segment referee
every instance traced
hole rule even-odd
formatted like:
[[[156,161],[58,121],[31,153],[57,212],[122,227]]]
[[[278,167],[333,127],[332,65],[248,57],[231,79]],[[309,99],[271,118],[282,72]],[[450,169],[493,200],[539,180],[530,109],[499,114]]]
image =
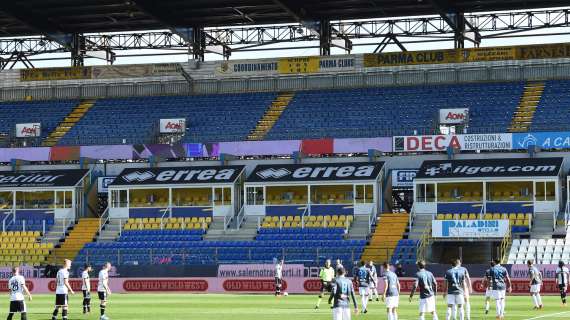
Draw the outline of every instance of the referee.
[[[321,281],[321,289],[315,309],[318,309],[322,300],[323,296],[325,292],[331,293],[332,291],[333,280],[335,275],[335,271],[331,264],[331,260],[327,259],[324,266],[320,270],[319,277]]]

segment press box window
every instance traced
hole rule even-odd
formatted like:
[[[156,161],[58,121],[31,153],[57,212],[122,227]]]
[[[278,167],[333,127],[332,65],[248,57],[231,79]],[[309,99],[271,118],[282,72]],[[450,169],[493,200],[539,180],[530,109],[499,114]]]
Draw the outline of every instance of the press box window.
[[[247,187],[246,192],[247,201],[247,205],[263,205],[264,203],[263,187]]]

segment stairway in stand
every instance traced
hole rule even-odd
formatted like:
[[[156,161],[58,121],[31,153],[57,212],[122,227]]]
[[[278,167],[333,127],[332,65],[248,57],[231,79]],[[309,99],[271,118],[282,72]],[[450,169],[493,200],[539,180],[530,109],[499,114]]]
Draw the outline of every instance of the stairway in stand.
[[[363,260],[367,261],[372,260],[379,264],[390,260],[399,240],[401,240],[406,230],[409,220],[408,214],[401,214],[383,213],[378,222],[375,230],[368,244],[365,248],[362,257]]]
[[[290,103],[294,96],[294,93],[288,92],[283,92],[278,94],[278,95],[266,111],[262,118],[258,122],[256,126],[250,133],[247,138],[248,141],[256,141],[263,140],[267,134],[275,124]]]
[[[52,264],[61,265],[64,259],[68,259],[73,260],[86,243],[92,242],[96,237],[99,230],[99,218],[81,218],[79,222],[72,227],[68,233],[67,237],[63,240],[64,242],[58,247],[53,250],[48,260]]]
[[[69,114],[49,135],[42,143],[43,146],[55,146],[62,137],[66,134],[77,124],[96,102],[96,100],[83,100]]]
[[[530,128],[536,111],[541,99],[545,86],[545,82],[532,82],[525,85],[525,89],[518,106],[515,112],[510,126],[508,130],[510,132],[528,132]]]

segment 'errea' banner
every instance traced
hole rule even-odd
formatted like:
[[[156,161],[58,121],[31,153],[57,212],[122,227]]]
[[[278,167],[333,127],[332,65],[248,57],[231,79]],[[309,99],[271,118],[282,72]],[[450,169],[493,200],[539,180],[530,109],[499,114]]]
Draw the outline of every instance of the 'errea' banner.
[[[241,175],[244,170],[244,166],[211,166],[209,167],[183,167],[161,168],[129,168],[122,171],[121,174],[108,186],[143,185],[176,184],[201,184],[224,183],[232,183]]]
[[[509,224],[509,220],[432,220],[432,237],[437,238],[501,238],[505,236],[510,228]]]
[[[432,179],[455,178],[492,177],[525,177],[548,176],[557,176],[561,169],[563,158],[518,158],[496,159],[453,160],[429,160],[423,162],[416,179]]]
[[[306,181],[335,181],[366,180],[376,180],[380,174],[385,162],[370,162],[350,163],[303,164],[267,165],[257,165],[252,174],[248,177],[247,182],[283,182]]]
[[[485,150],[512,150],[512,134],[507,133],[501,134],[469,134],[447,135],[410,136],[397,136],[393,137],[393,152],[444,152],[449,148],[468,151]]]

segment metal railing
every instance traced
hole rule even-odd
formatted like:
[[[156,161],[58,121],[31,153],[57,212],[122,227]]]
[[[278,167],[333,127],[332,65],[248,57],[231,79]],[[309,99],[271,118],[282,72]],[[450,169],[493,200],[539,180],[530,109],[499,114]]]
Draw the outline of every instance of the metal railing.
[[[107,207],[101,216],[99,220],[99,228],[98,233],[101,233],[105,225],[109,222],[110,218],[109,211],[109,207]]]
[[[372,227],[376,222],[377,214],[376,207],[372,208],[368,216],[368,233],[369,235],[372,231]]]
[[[23,224],[16,224],[14,219],[10,223],[6,223],[6,219],[10,217],[5,217],[3,221],[2,222],[2,230],[3,232],[10,231],[24,231],[22,232],[31,231],[39,231],[43,234],[46,234],[47,228],[47,222],[46,220],[42,220],[42,226],[40,231],[36,228],[30,228],[27,222],[27,220],[21,220]]]
[[[427,248],[429,245],[431,241],[431,236],[432,230],[431,225],[430,227],[426,227],[423,232],[417,247],[416,255],[419,261],[420,260],[426,260],[427,256]]]
[[[236,218],[236,230],[239,230],[241,227],[246,218],[245,211],[245,205],[242,205],[242,207],[238,213],[237,217]]]
[[[6,215],[2,221],[2,231],[6,232],[7,226],[8,228],[10,224],[15,222],[15,211],[11,210],[9,214]],[[7,220],[10,218],[12,218],[12,220],[7,223]]]
[[[260,256],[262,252],[260,248],[254,249],[239,249],[232,253],[225,248],[221,248],[217,247],[207,251],[194,248],[176,249],[174,252],[166,253],[164,248],[144,249],[137,249],[133,248],[123,249],[82,249],[81,253],[75,260],[76,263],[98,263],[104,261],[110,261],[114,264],[121,265],[151,265],[170,264],[175,261],[187,264],[199,262],[204,263],[229,263],[233,262],[246,263],[254,263],[259,262],[260,258],[254,258]],[[329,248],[316,248],[312,249],[304,248],[281,248],[278,253],[274,253],[275,257],[282,257],[291,263],[314,262],[319,262],[328,259],[334,259],[339,256],[338,251],[333,251]],[[360,250],[354,249],[350,249],[341,255],[345,257],[349,255],[352,262],[360,256]],[[307,258],[286,258],[289,256],[300,254],[304,254]],[[233,257],[226,257],[230,253]],[[220,253],[223,249],[224,253]]]
[[[409,216],[409,220],[408,225],[410,232],[412,229],[413,221],[415,217],[415,201],[410,210]]]

